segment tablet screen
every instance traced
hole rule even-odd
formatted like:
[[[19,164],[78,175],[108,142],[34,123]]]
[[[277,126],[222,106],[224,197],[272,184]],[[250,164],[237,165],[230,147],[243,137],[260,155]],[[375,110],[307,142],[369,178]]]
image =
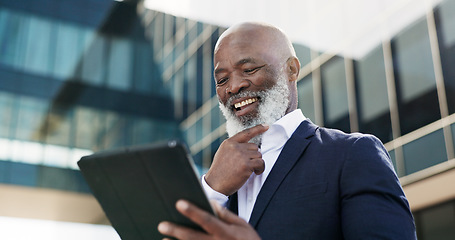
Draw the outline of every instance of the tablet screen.
[[[123,240],[138,239],[160,239],[164,237],[157,230],[157,225],[162,221],[168,221],[198,229],[198,226],[180,214],[175,208],[176,201],[180,199],[186,199],[201,208],[212,213],[214,213],[203,190],[193,162],[184,145],[176,141],[170,141],[165,143],[133,147],[97,153],[84,157],[78,162],[81,172],[111,223]]]

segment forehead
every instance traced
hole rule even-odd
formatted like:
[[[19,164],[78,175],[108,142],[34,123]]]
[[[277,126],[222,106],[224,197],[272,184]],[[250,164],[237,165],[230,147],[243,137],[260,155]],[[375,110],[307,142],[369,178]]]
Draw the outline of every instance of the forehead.
[[[215,67],[222,65],[229,64],[233,65],[237,64],[254,63],[270,63],[274,61],[273,54],[273,50],[270,49],[270,43],[264,38],[259,37],[260,34],[248,34],[242,35],[236,34],[232,34],[232,35],[225,37],[220,41],[215,50],[214,55],[214,63]]]

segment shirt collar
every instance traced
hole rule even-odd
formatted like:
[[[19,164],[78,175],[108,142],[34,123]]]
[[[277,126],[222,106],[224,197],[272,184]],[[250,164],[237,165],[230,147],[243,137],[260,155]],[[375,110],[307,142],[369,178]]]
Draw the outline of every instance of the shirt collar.
[[[263,134],[261,147],[261,151],[267,151],[271,149],[282,147],[292,135],[297,128],[300,124],[300,123],[306,119],[301,110],[297,109],[289,113],[284,116],[271,125],[267,131]]]

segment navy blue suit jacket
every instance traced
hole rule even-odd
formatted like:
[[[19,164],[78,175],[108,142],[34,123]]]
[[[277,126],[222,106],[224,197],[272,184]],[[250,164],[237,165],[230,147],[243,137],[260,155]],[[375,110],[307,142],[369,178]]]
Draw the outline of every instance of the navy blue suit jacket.
[[[410,211],[409,206],[393,168],[389,156],[382,143],[375,136],[363,134],[347,134],[337,130],[322,128],[315,125],[308,120],[304,120],[285,145],[282,151],[259,193],[249,223],[256,229],[263,240],[322,239],[416,239],[414,220]],[[235,212],[237,208],[237,200],[234,194],[228,202],[228,207]]]

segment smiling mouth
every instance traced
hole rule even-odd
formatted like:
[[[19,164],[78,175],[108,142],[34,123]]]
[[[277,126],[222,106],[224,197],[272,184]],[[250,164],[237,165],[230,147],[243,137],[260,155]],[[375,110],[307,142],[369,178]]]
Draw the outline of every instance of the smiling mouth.
[[[237,103],[233,106],[236,111],[242,110],[242,108],[258,101],[258,98],[254,97],[255,98],[250,98]]]

